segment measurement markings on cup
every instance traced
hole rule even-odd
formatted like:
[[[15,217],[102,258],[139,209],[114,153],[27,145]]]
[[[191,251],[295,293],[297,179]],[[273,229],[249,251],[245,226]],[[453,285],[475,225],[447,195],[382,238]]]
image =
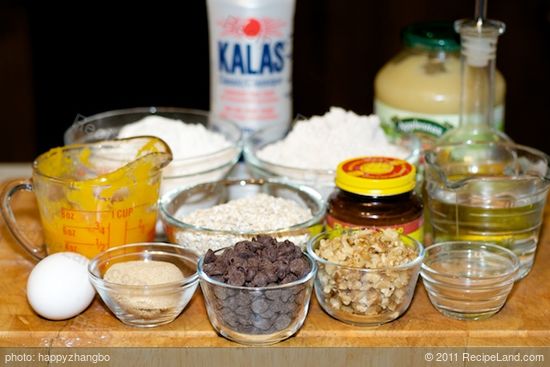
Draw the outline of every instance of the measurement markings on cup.
[[[80,246],[92,246],[97,248],[102,251],[108,249],[112,244],[112,237],[111,228],[115,231],[115,237],[123,235],[123,243],[127,243],[129,232],[137,231],[144,234],[146,230],[144,221],[140,218],[136,219],[132,218],[140,211],[135,210],[148,204],[142,203],[129,207],[106,210],[83,210],[77,209],[61,208],[61,217],[65,223],[62,228],[65,239],[65,248],[70,251],[74,251]],[[90,222],[90,226],[85,224]],[[120,242],[115,239],[115,242]]]

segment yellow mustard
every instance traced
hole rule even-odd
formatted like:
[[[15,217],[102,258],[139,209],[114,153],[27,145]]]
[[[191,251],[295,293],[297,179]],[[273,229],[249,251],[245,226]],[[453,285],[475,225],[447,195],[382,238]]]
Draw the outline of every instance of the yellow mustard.
[[[374,111],[379,117],[387,133],[398,134],[403,132],[417,134],[427,146],[448,130],[458,126],[460,110],[461,76],[460,48],[459,37],[454,30],[452,22],[425,22],[410,25],[402,31],[402,40],[405,47],[394,57],[384,65],[376,75],[374,84],[375,92]],[[494,121],[497,128],[503,130],[504,123],[505,81],[501,73],[496,70],[495,85]]]

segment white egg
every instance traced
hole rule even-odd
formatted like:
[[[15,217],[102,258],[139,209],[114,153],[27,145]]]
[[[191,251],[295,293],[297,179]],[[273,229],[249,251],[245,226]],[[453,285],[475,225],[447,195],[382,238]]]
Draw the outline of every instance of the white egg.
[[[34,311],[45,318],[53,320],[62,320],[74,317],[86,309],[95,297],[95,291],[89,280],[87,268],[89,260],[85,257],[79,254],[71,252],[62,252],[50,255],[39,262],[31,272],[27,282],[27,298]]]

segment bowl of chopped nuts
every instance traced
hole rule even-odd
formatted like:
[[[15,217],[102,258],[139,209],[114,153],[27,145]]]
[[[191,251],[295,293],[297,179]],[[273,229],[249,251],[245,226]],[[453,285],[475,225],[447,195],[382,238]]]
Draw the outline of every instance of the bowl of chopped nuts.
[[[334,318],[347,323],[360,326],[375,326],[395,320],[408,309],[414,293],[425,250],[421,243],[410,237],[402,234],[393,229],[354,229],[352,230],[335,230],[324,232],[312,238],[308,243],[307,252],[318,263],[318,270],[315,282],[315,291],[317,299],[324,311]]]
[[[224,337],[242,344],[253,345],[267,345],[276,343],[293,335],[303,324],[308,312],[310,299],[313,287],[313,281],[317,268],[316,262],[299,247],[287,240],[281,242],[270,236],[260,235],[250,240],[241,241],[232,246],[214,251],[210,250],[199,260],[198,267],[199,277],[209,319],[214,329]]]
[[[216,250],[233,245],[238,241],[250,239],[258,235],[266,234],[281,240],[287,239],[304,249],[309,237],[321,231],[325,212],[325,203],[319,193],[310,187],[299,185],[293,185],[268,179],[228,179],[176,189],[162,196],[159,205],[160,213],[169,242],[175,243],[203,254],[209,249]]]

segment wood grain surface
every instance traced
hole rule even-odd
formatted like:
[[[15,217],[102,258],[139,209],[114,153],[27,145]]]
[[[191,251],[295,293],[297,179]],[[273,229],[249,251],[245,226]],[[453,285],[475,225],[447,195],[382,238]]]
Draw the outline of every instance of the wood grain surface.
[[[459,321],[448,318],[438,313],[432,306],[420,281],[410,308],[402,317],[395,321],[378,327],[358,327],[347,325],[332,318],[322,311],[316,300],[312,299],[310,311],[304,325],[296,335],[274,347],[341,347],[404,346],[415,347],[438,346],[550,346],[550,222],[550,218],[546,209],[543,229],[533,270],[527,277],[516,284],[506,305],[498,314],[484,321]],[[209,323],[200,289],[183,312],[173,323],[151,329],[133,328],[120,323],[97,297],[89,308],[77,317],[64,321],[50,321],[37,316],[27,303],[25,291],[26,280],[35,263],[19,248],[1,221],[0,234],[0,346],[5,347],[185,347],[233,347],[238,345],[216,334]],[[31,194],[21,192],[13,202],[17,217],[37,242],[41,240],[40,225],[35,204]]]

